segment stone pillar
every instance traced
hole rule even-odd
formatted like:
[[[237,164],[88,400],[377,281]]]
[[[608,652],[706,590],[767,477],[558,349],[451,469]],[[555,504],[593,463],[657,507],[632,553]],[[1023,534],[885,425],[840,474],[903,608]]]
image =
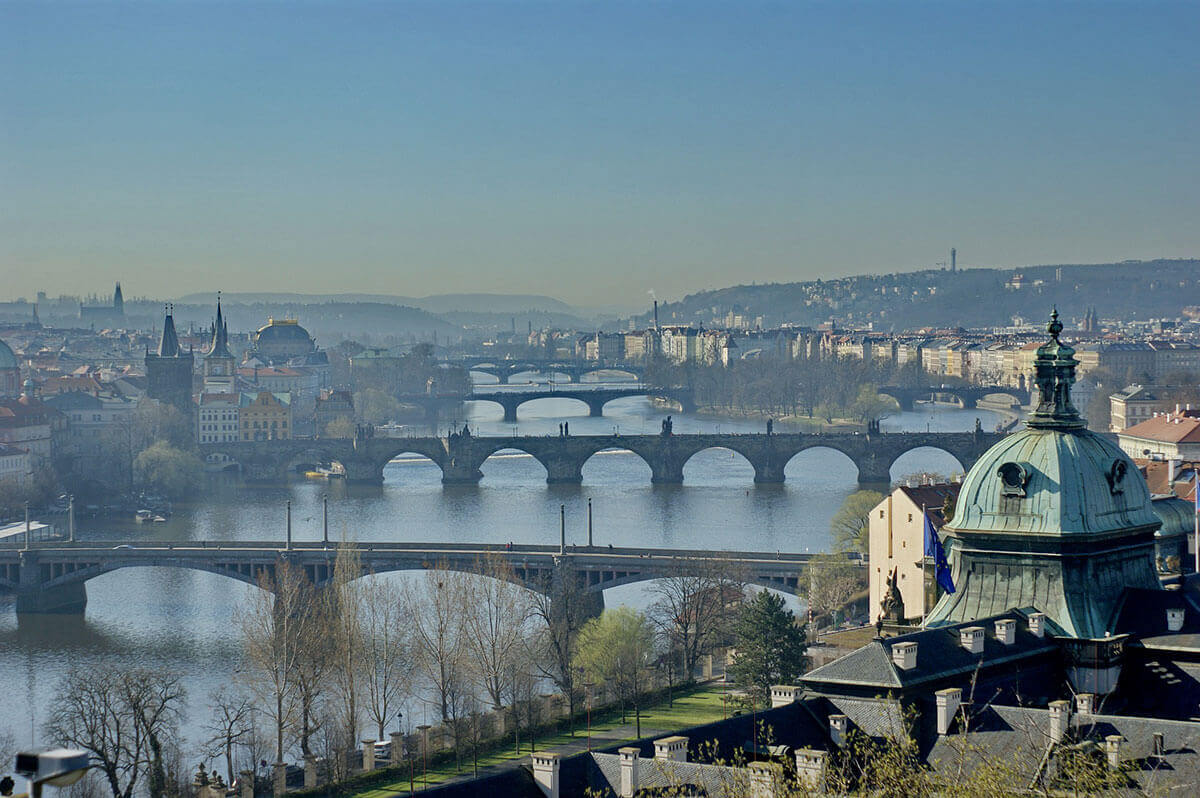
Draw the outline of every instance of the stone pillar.
[[[238,793],[239,798],[254,798],[255,786],[255,772],[252,770],[244,770],[239,772]]]
[[[370,771],[375,769],[375,740],[364,739],[362,741],[362,767],[363,771]]]
[[[702,656],[701,661],[701,677],[706,680],[712,678],[714,673],[713,664],[713,654],[707,654]]]
[[[17,614],[34,613],[71,614],[81,614],[86,610],[87,597],[85,585],[83,581],[73,582],[51,588],[44,587],[41,580],[41,568],[37,549],[21,551],[19,557],[20,565],[16,601]]]
[[[311,789],[318,786],[318,780],[317,760],[316,756],[311,754],[304,757],[304,785],[305,789]]]
[[[278,760],[273,766],[272,774],[273,786],[273,795],[277,797],[286,794],[286,763]]]
[[[1120,748],[1123,737],[1119,733],[1105,736],[1104,748],[1109,769],[1117,771],[1120,767]]]
[[[1049,736],[1052,743],[1061,743],[1066,735],[1070,720],[1070,702],[1063,700],[1050,701],[1048,705],[1049,715]]]
[[[672,736],[663,738],[654,741],[655,759],[663,761],[686,762],[688,756],[687,747],[689,738],[682,736]]]
[[[395,766],[401,764],[403,757],[404,744],[403,739],[403,734],[400,732],[392,732],[390,735],[390,749],[389,753],[390,765]]]

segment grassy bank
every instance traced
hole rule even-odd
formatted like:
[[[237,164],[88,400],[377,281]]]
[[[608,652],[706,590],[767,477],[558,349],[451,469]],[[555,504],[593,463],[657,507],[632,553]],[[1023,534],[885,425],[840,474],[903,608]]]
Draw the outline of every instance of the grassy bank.
[[[677,692],[672,703],[664,695],[641,709],[642,736],[652,733],[667,732],[720,720],[726,715],[721,685],[704,685]],[[409,795],[410,766],[407,762],[401,765],[360,775],[340,784],[291,794],[297,796],[352,796],[356,798],[388,798],[399,795]],[[459,777],[473,775],[474,769],[468,742],[464,744],[461,769],[457,766],[452,752],[440,752],[429,760],[426,775],[422,774],[423,763],[419,760],[412,763],[412,777],[418,793],[426,782],[431,786]],[[621,711],[592,712],[591,729],[593,746],[600,747],[635,739],[634,718],[631,710],[622,722]],[[516,753],[511,735],[503,741],[491,741],[478,751],[478,766],[481,773],[488,768],[512,767],[529,756],[529,741],[523,732],[521,754]],[[577,721],[575,736],[570,735],[565,728],[547,728],[536,740],[536,751],[559,749],[565,754],[587,749],[586,716]]]

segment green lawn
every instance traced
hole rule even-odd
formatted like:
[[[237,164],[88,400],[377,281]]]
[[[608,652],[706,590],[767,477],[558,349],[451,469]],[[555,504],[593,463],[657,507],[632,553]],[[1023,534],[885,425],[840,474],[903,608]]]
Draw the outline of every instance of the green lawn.
[[[702,686],[676,698],[672,707],[664,700],[641,710],[643,736],[653,732],[673,733],[677,730],[721,720],[725,715],[722,697],[724,690],[719,686]],[[621,724],[621,713],[594,714],[592,718],[593,746],[602,747],[618,742],[635,739],[632,711],[626,718],[627,723]],[[563,754],[586,749],[586,728],[578,728],[574,737],[564,732],[537,740],[537,750],[542,751],[563,747]],[[479,756],[479,768],[501,765],[529,756],[528,741],[523,739],[521,756],[516,755],[511,743],[505,748]],[[409,782],[407,778],[354,794],[353,798],[388,798],[392,796],[409,794]],[[472,773],[472,764],[469,756],[464,756],[463,771],[457,771],[452,763],[428,772],[428,783],[432,785],[456,777]],[[422,786],[421,763],[415,762],[416,790],[420,791]]]

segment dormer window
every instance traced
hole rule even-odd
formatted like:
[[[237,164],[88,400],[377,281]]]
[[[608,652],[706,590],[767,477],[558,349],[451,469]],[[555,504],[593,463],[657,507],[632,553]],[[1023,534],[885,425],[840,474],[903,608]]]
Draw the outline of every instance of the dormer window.
[[[1127,463],[1121,459],[1115,459],[1112,464],[1106,475],[1110,490],[1113,495],[1119,494],[1123,492],[1122,482],[1127,472]]]
[[[1003,496],[1023,498],[1027,496],[1026,487],[1030,478],[1030,472],[1022,465],[1015,462],[1005,462],[999,468],[997,473],[1002,482],[1001,491]]]

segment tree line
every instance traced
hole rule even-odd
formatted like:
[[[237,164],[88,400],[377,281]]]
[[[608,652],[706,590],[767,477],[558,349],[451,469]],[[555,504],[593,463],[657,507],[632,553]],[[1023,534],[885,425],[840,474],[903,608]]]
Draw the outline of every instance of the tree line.
[[[275,763],[297,756],[320,763],[326,780],[347,777],[360,739],[385,739],[406,712],[411,729],[417,712],[448,729],[458,766],[481,739],[480,718],[487,711],[503,713],[516,750],[532,746],[531,734],[542,722],[539,697],[549,685],[563,698],[572,719],[601,686],[640,722],[641,698],[654,683],[676,686],[692,682],[703,656],[722,646],[738,650],[728,672],[758,706],[769,704],[769,685],[794,681],[805,670],[805,628],[778,595],[762,590],[748,599],[744,570],[734,561],[706,563],[652,583],[646,612],[621,607],[596,614],[594,599],[568,569],[530,591],[500,556],[482,556],[472,574],[434,565],[408,579],[394,580],[366,575],[356,548],[341,546],[327,584],[314,586],[303,569],[281,560],[240,610],[235,623],[243,650],[232,682],[204,701],[209,713],[203,741],[183,741],[180,730],[188,696],[178,675],[136,668],[116,675],[95,671],[71,673],[57,688],[54,713],[43,729],[47,741],[85,748],[99,764],[89,789],[119,798],[145,793],[154,798],[179,795],[188,782],[183,747],[197,743],[227,784],[262,762]]]

